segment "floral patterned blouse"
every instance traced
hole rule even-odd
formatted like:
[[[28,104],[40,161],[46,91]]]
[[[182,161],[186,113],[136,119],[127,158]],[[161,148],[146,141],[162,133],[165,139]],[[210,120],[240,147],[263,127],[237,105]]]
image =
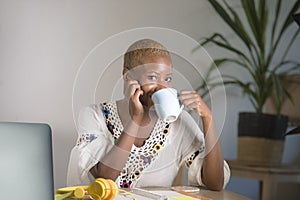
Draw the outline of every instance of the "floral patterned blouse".
[[[203,134],[193,119],[187,112],[183,111],[177,120],[171,124],[166,123],[159,119],[156,123],[149,137],[141,147],[133,146],[127,161],[116,182],[120,188],[155,186],[170,186],[176,176],[181,165],[185,165],[188,169],[188,179],[190,184],[203,185],[201,179],[201,170],[204,154],[204,139]],[[115,102],[108,102],[97,105],[92,105],[84,109],[80,114],[78,128],[78,138],[76,146],[73,148],[70,159],[68,173],[68,185],[76,185],[89,184],[94,178],[88,171],[99,162],[118,140],[123,130],[123,126],[117,111],[117,106]],[[224,169],[225,174],[224,185],[229,181],[229,168],[225,162]]]
[[[160,150],[165,146],[166,138],[169,132],[170,124],[166,123],[159,119],[155,125],[153,130],[149,138],[145,142],[143,146],[139,147],[133,146],[129,157],[124,168],[123,169],[120,175],[119,182],[119,187],[124,188],[129,188],[131,184],[137,180],[140,176],[142,172],[145,168],[151,164],[151,162],[155,160]],[[105,103],[101,106],[103,106],[103,111],[108,129],[111,133],[114,139],[115,144],[120,136],[122,132],[123,128],[122,124],[117,112],[116,104],[112,103]]]

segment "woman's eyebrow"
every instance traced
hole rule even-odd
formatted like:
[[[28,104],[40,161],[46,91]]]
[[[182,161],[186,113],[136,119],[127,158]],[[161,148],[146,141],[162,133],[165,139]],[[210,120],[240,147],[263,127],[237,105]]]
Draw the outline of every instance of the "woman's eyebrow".
[[[160,74],[159,72],[153,71],[149,71],[145,73],[147,73],[147,74],[151,73]]]
[[[153,73],[160,74],[165,72],[152,71],[148,71],[145,73]],[[168,73],[168,75],[173,73],[171,72],[166,72],[167,75]]]

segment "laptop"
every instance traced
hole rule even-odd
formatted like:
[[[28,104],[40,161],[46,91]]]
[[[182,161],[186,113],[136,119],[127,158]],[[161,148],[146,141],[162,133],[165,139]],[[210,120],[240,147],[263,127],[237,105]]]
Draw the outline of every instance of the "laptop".
[[[50,126],[46,124],[32,123],[6,122],[0,122],[0,192],[0,199],[21,200],[54,200],[53,162],[52,159],[52,143],[51,130]]]

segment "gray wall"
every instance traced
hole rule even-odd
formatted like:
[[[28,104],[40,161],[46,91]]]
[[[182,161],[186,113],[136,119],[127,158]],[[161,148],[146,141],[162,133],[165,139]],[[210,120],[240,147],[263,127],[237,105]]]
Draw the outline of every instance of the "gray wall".
[[[207,1],[203,0],[190,0],[186,1],[174,0],[160,0],[146,1],[133,0],[121,1],[113,0],[109,1],[99,0],[82,1],[78,0],[45,0],[41,1],[35,0],[0,0],[0,7],[0,103],[0,121],[17,121],[46,122],[51,125],[53,132],[54,160],[55,188],[65,186],[67,166],[70,151],[76,140],[76,130],[73,118],[74,110],[72,109],[74,84],[80,67],[85,59],[97,45],[113,35],[128,30],[145,27],[159,27],[171,29],[182,33],[196,40],[204,36],[208,36],[215,31],[222,31],[231,40],[235,40],[234,36],[224,23],[215,13]],[[252,110],[249,102],[234,89],[227,89],[227,103],[220,102],[220,111],[224,105],[227,109],[225,123],[218,126],[222,133],[221,140],[225,158],[231,159],[236,158],[237,144],[236,128],[237,124],[237,113],[242,110]],[[234,179],[229,185],[228,189],[241,192],[246,195],[255,199],[258,197],[258,191],[257,182],[246,182]],[[290,162],[299,157],[299,136],[291,136],[286,140],[287,146],[284,157],[284,162]],[[208,51],[213,58],[225,53],[211,47],[207,47]],[[298,39],[291,56],[299,61],[299,57],[295,48],[300,46],[300,39]],[[215,113],[217,122],[222,121],[222,115],[216,108]],[[187,71],[186,77],[192,77],[192,85],[197,83],[193,78],[193,71]],[[115,80],[107,78],[107,85],[115,84]],[[121,74],[121,70],[113,71],[111,77]],[[105,98],[99,92],[95,92],[98,99]],[[112,65],[118,66],[122,63],[116,59]],[[284,1],[287,7],[293,0]],[[104,88],[103,94],[107,94],[111,91]],[[229,68],[235,74],[239,76],[243,75]],[[84,77],[82,81],[89,82],[88,77]],[[106,66],[99,66],[102,71]],[[297,28],[296,23],[293,28]]]

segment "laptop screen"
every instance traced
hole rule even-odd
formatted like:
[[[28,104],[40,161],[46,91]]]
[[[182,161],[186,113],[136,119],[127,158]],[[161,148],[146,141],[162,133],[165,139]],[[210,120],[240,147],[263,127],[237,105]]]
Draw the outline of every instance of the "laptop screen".
[[[46,124],[25,123],[5,122],[0,122],[0,178],[1,199],[19,199],[42,200],[54,200],[54,195],[53,170],[51,128]]]

